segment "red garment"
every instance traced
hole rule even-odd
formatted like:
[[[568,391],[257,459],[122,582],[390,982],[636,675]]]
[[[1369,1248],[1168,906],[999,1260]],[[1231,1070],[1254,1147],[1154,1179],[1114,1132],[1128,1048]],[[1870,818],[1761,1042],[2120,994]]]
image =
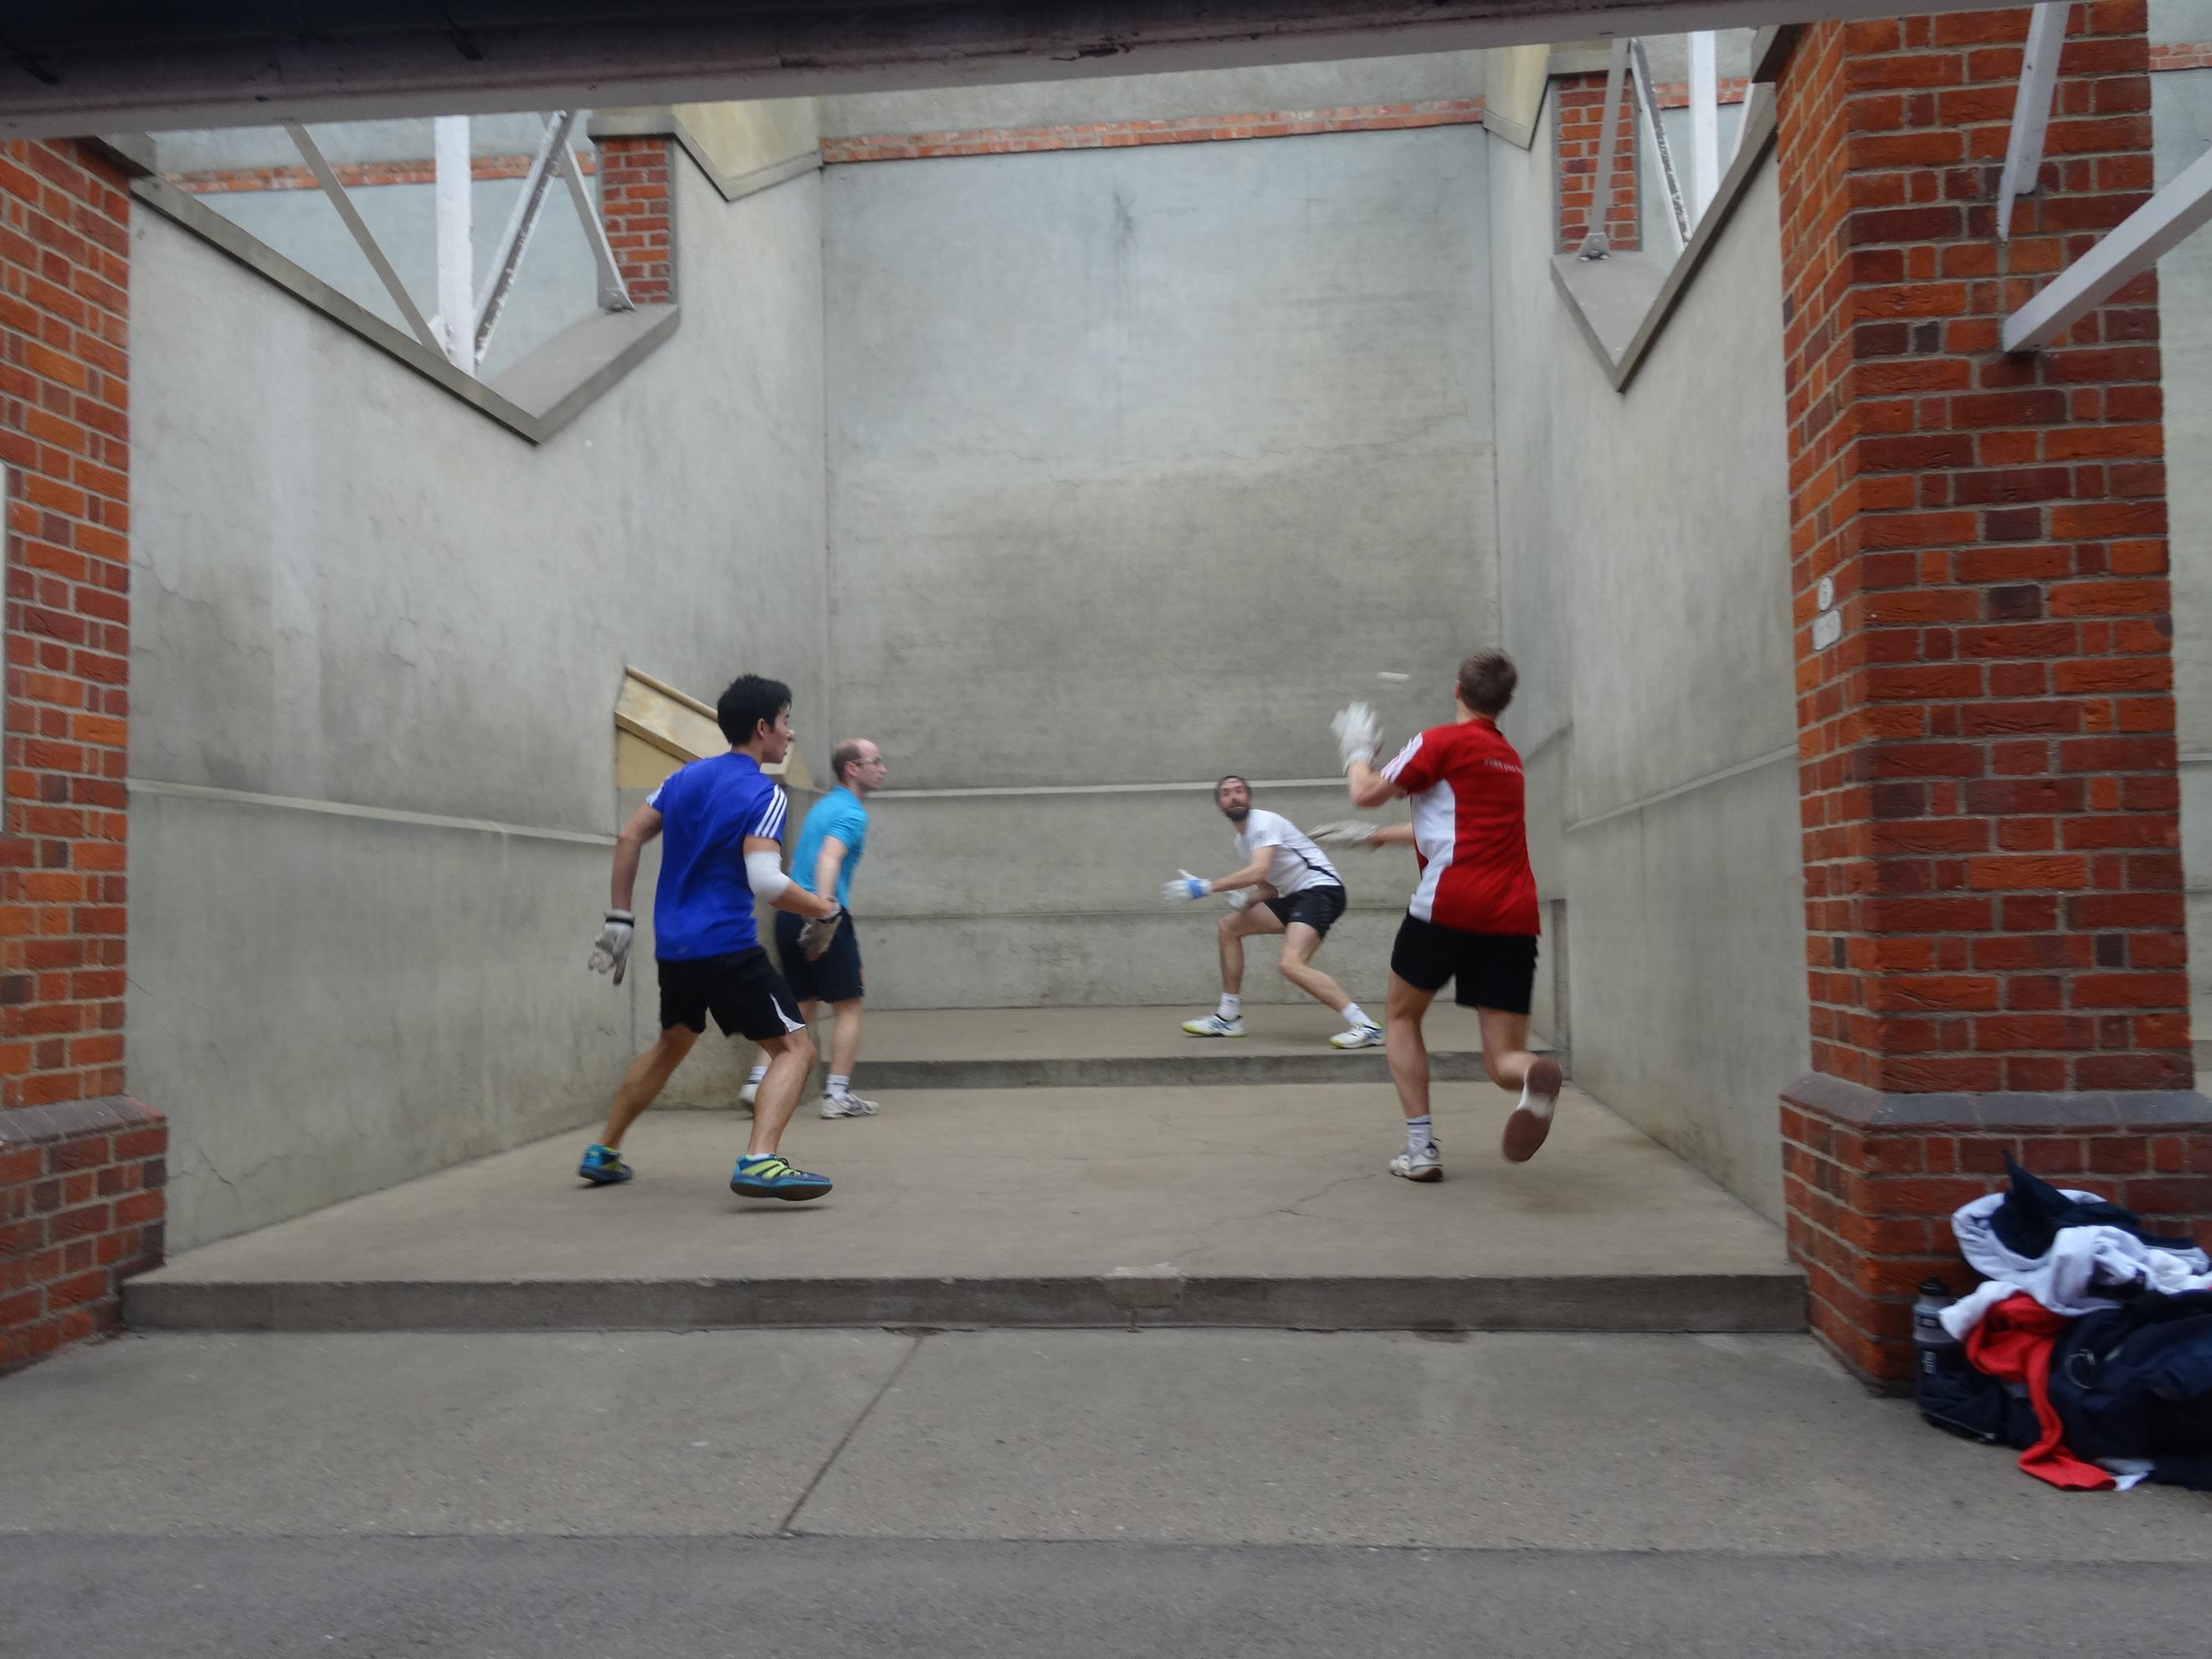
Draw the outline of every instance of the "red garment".
[[[1414,917],[1454,929],[1479,933],[1534,936],[1540,933],[1536,886],[1527,850],[1524,817],[1525,781],[1520,758],[1492,720],[1480,719],[1431,728],[1417,735],[1381,772],[1410,796],[1422,879],[1408,908]]]
[[[2105,1490],[2117,1485],[2113,1475],[2071,1455],[2063,1445],[2063,1424],[2049,1398],[2049,1372],[2057,1338],[2074,1322],[2050,1310],[2026,1292],[2018,1292],[1995,1305],[1965,1338],[1966,1354],[1978,1370],[2002,1382],[2025,1382],[2042,1434],[2035,1444],[2020,1455],[2019,1466],[2023,1471],[2063,1490]]]

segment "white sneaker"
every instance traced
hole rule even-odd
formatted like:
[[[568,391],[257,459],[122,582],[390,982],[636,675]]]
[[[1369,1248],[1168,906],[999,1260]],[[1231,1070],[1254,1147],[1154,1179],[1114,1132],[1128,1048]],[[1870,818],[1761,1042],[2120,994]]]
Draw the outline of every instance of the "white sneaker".
[[[1390,1173],[1414,1182],[1431,1182],[1440,1181],[1442,1177],[1440,1152],[1437,1144],[1432,1141],[1419,1154],[1401,1150],[1389,1164]]]
[[[1331,1046],[1340,1050],[1347,1051],[1381,1047],[1385,1043],[1384,1033],[1379,1026],[1365,1024],[1350,1028],[1330,1037]]]
[[[876,1115],[879,1109],[878,1103],[848,1091],[842,1096],[824,1096],[820,1109],[820,1117],[828,1120]]]
[[[1509,1162],[1527,1162],[1543,1146],[1551,1127],[1557,1102],[1563,1085],[1563,1073],[1556,1060],[1540,1058],[1529,1067],[1519,1102],[1506,1121],[1502,1139],[1502,1154]]]
[[[1242,1038],[1245,1034],[1240,1018],[1224,1020],[1216,1014],[1182,1022],[1181,1029],[1187,1034],[1195,1036]]]
[[[738,1097],[739,1104],[750,1108],[755,1104],[759,1085],[756,1082],[748,1080],[741,1088]]]

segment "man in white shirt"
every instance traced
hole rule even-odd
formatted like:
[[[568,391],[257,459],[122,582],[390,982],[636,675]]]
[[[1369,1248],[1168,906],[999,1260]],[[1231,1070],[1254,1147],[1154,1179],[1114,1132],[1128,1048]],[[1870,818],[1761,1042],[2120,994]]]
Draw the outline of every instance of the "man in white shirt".
[[[1249,783],[1234,774],[1221,779],[1214,789],[1217,806],[1236,828],[1235,846],[1243,865],[1231,875],[1211,881],[1183,871],[1163,890],[1169,902],[1194,902],[1212,893],[1227,894],[1232,908],[1217,925],[1223,992],[1214,1014],[1183,1022],[1182,1030],[1197,1037],[1242,1037],[1241,992],[1245,937],[1264,933],[1285,935],[1279,969],[1287,981],[1346,1018],[1347,1029],[1329,1039],[1335,1048],[1348,1050],[1382,1046],[1383,1032],[1328,975],[1310,965],[1328,931],[1346,908],[1346,894],[1340,874],[1319,847],[1282,815],[1252,807]]]

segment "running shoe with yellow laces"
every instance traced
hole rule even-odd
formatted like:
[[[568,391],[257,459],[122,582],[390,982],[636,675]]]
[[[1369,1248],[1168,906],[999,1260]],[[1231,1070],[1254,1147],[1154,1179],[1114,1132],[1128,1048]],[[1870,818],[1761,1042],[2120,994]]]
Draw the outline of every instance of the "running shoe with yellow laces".
[[[738,1160],[730,1183],[732,1191],[742,1196],[779,1199],[787,1201],[804,1201],[821,1197],[832,1190],[832,1183],[827,1177],[799,1170],[775,1154],[741,1156]]]

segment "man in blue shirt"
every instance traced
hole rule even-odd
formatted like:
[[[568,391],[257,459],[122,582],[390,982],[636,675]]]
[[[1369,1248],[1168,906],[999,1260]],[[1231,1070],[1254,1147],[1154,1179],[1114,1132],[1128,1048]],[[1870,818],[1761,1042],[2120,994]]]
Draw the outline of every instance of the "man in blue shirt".
[[[876,744],[864,739],[845,739],[830,757],[837,787],[814,804],[806,816],[793,860],[793,879],[816,895],[833,895],[846,917],[825,950],[811,960],[801,944],[803,924],[797,914],[780,914],[775,920],[777,952],[786,977],[810,1026],[822,1001],[830,1003],[835,1018],[830,1063],[821,1116],[830,1119],[876,1115],[878,1104],[852,1093],[849,1085],[860,1045],[864,978],[860,950],[849,908],[851,883],[864,851],[869,815],[864,801],[883,786],[888,772]],[[767,1067],[756,1065],[746,1088],[757,1090]]]
[[[798,1200],[818,1198],[832,1188],[827,1178],[798,1170],[778,1157],[780,1139],[817,1056],[794,998],[757,940],[754,915],[756,897],[805,919],[800,951],[819,954],[834,937],[842,914],[836,903],[791,882],[781,868],[788,796],[762,769],[782,762],[793,743],[789,689],[780,682],[745,674],[725,690],[715,711],[730,752],[691,762],[662,781],[617,838],[609,908],[588,965],[623,981],[634,933],[633,891],[643,848],[657,836],[665,836],[653,910],[662,1030],[657,1042],[634,1062],[617,1090],[603,1139],[586,1150],[578,1174],[596,1186],[619,1183],[633,1176],[618,1152],[622,1136],[653,1099],[703,1032],[709,1011],[726,1036],[744,1036],[770,1056],[757,1096],[750,1146],[732,1175],[731,1188],[741,1195]]]

